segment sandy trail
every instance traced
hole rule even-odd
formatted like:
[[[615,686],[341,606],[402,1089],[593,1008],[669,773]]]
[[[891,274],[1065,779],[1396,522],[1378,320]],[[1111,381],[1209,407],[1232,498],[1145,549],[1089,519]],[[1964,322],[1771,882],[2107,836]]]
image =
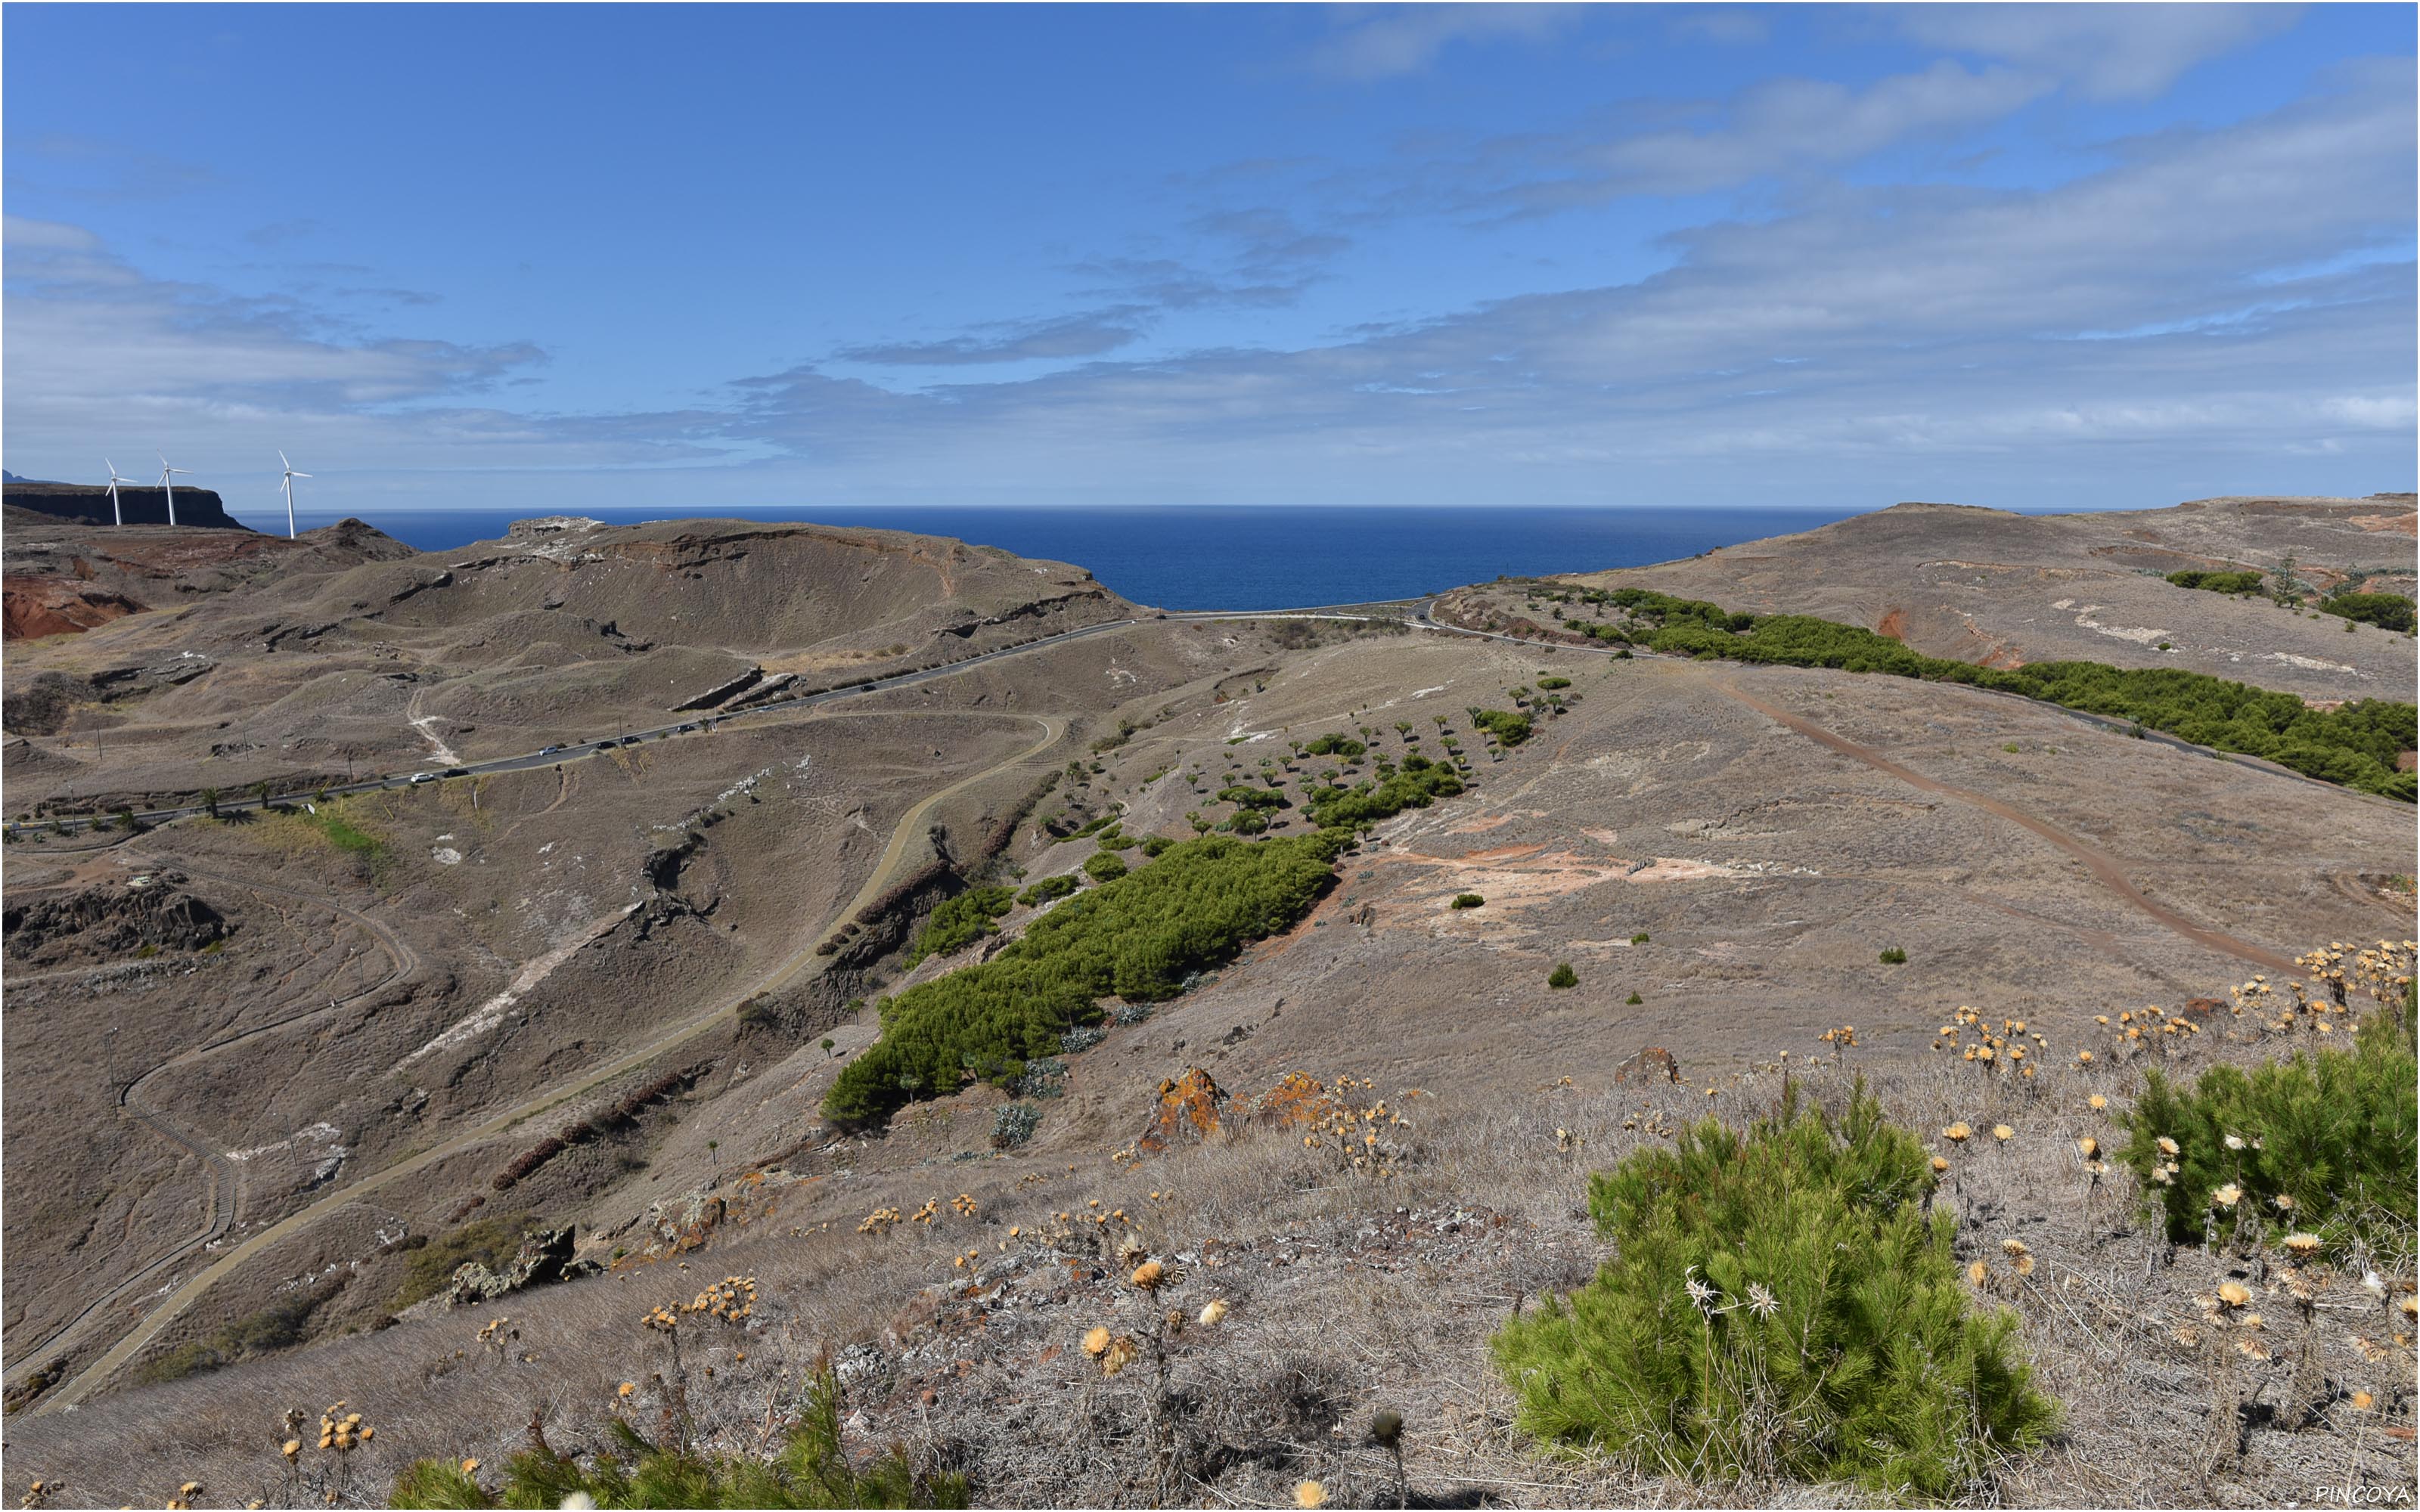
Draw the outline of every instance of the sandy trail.
[[[1709,679],[1709,687],[1804,736],[1918,789],[1955,799],[2027,829],[2081,862],[2094,880],[2132,908],[2176,933],[2202,947],[2282,974],[2293,970],[2292,961],[2267,949],[2197,923],[2148,897],[2131,881],[2119,861],[2066,831],[2007,802],[1928,778],[1720,679]]]

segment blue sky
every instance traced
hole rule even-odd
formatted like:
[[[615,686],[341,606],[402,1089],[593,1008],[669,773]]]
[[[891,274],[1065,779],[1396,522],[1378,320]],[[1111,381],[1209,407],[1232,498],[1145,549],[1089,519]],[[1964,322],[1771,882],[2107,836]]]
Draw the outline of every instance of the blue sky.
[[[11,471],[98,482],[104,455],[138,474],[163,449],[240,511],[272,495],[278,447],[315,475],[308,501],[326,508],[1061,503],[1785,504],[1862,507],[1915,497],[2025,508],[2146,506],[2223,492],[2410,489],[2414,478],[2414,25],[2410,7],[1419,8],[117,7],[13,4],[5,10],[5,452]]]

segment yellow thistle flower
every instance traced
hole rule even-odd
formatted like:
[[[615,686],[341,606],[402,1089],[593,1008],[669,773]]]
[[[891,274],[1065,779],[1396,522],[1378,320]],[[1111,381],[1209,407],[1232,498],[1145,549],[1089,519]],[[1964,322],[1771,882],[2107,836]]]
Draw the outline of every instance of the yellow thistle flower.
[[[2156,1144],[2162,1154],[2173,1158],[2180,1153],[2180,1148],[2172,1137],[2163,1135],[2157,1138]]]
[[[1228,1304],[1222,1299],[1215,1299],[1202,1307],[1199,1315],[1199,1321],[1204,1326],[1216,1326],[1227,1317],[1230,1311]]]
[[[636,1387],[635,1382],[626,1381],[617,1387],[617,1395],[623,1398],[628,1398],[635,1393]]]
[[[2307,1232],[2295,1232],[2285,1237],[2281,1242],[2287,1250],[2298,1259],[2306,1258],[2317,1252],[2320,1246],[2320,1241],[2317,1236]]]
[[[2080,1157],[2087,1161],[2092,1159],[2098,1154],[2099,1147],[2097,1141],[2093,1136],[2086,1135],[2079,1138],[2074,1142]]]
[[[479,1469],[481,1462],[476,1457],[463,1458],[460,1463],[461,1473],[467,1475],[474,1473]]]
[[[1947,1172],[1950,1163],[1944,1157],[1935,1154],[1931,1163],[1933,1171],[1937,1174]]]
[[[2013,1267],[2020,1277],[2029,1277],[2036,1268],[2037,1257],[2029,1253],[2018,1255],[2013,1263]]]
[[[2095,1093],[2088,1100],[2088,1105],[2095,1111],[2102,1111],[2106,1109],[2107,1100],[2103,1095]]]
[[[1988,1265],[1978,1259],[1970,1263],[1967,1269],[1967,1274],[1971,1283],[1978,1287],[1984,1284],[1989,1274]]]
[[[2233,1280],[2227,1280],[2220,1284],[2216,1289],[2218,1301],[2229,1307],[2238,1308],[2247,1305],[2251,1299],[2251,1292],[2242,1283]]]
[[[1121,1336],[1109,1344],[1102,1358],[1104,1377],[1115,1377],[1136,1358],[1137,1347],[1131,1338]]]
[[[1305,1480],[1297,1484],[1295,1492],[1295,1505],[1306,1512],[1323,1506],[1327,1499],[1327,1491],[1318,1481]]]
[[[1149,1292],[1161,1285],[1165,1275],[1164,1268],[1156,1260],[1146,1260],[1132,1273],[1129,1278],[1131,1285]]]
[[[2350,1405],[2357,1411],[2366,1412],[2371,1410],[2374,1404],[2374,1398],[2371,1393],[2365,1391],[2355,1391],[2350,1397]]]
[[[1970,1137],[1972,1132],[1968,1125],[1960,1120],[1942,1130],[1943,1136],[1954,1144],[1962,1144]]]
[[[2005,1142],[2013,1137],[2014,1131],[2011,1127],[2005,1124],[1994,1125],[1993,1134],[1996,1141]]]
[[[2231,1182],[2221,1186],[2212,1193],[2212,1202],[2214,1206],[2225,1208],[2233,1208],[2240,1200],[2242,1195],[2240,1185]]]
[[[1096,1357],[1105,1353],[1110,1346],[1111,1336],[1109,1330],[1104,1326],[1096,1326],[1088,1332],[1084,1338],[1082,1347],[1086,1354]]]

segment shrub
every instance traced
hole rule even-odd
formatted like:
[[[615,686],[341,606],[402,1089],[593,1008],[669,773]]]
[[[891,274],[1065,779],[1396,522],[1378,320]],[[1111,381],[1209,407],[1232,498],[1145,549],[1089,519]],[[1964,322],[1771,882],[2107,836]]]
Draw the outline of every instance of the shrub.
[[[1039,1110],[1025,1103],[1011,1103],[997,1109],[990,1141],[994,1149],[1006,1149],[1020,1147],[1029,1142],[1038,1126],[1041,1117]]]
[[[397,1312],[445,1288],[460,1265],[474,1261],[497,1267],[518,1252],[525,1220],[520,1215],[497,1215],[471,1222],[410,1253],[405,1278],[388,1306]]]
[[[1880,952],[1880,963],[1894,964],[1905,964],[1909,958],[1903,949],[1894,947],[1885,949]]]
[[[1110,879],[1044,915],[989,960],[908,989],[880,1005],[881,1036],[838,1074],[823,1103],[827,1116],[845,1122],[879,1119],[915,1096],[948,1095],[969,1072],[1005,1084],[1021,1076],[1025,1058],[1055,1053],[1066,1029],[1100,1021],[1099,999],[1114,995],[1137,1003],[1174,996],[1189,974],[1223,963],[1245,944],[1289,927],[1305,914],[1330,885],[1342,837],[1322,834],[1252,843],[1217,835],[1174,845],[1148,868]],[[1118,865],[1117,857],[1105,852],[1087,862]]]
[[[950,955],[985,935],[996,932],[993,920],[1010,911],[1016,900],[1015,889],[1005,887],[985,887],[970,890],[938,903],[908,951],[905,964],[910,967],[931,955]]]
[[[1406,755],[1400,768],[1374,784],[1366,780],[1351,788],[1320,786],[1309,792],[1304,806],[1314,823],[1324,828],[1351,828],[1390,817],[1407,808],[1427,808],[1435,798],[1459,795],[1466,785],[1450,767],[1416,754]]]
[[[2172,1242],[2199,1242],[2208,1221],[2222,1232],[2257,1237],[2270,1229],[2312,1231],[2333,1249],[2349,1238],[2409,1245],[2415,1220],[2415,1173],[2420,1171],[2420,1098],[2415,1098],[2415,1062],[2405,1024],[2390,1013],[2363,1025],[2351,1049],[2325,1048],[2244,1070],[2212,1066],[2188,1089],[2149,1068],[2144,1090],[2123,1121],[2130,1138],[2118,1157],[2141,1177],[2147,1206],[2162,1215]],[[2212,1194],[2232,1183],[2242,1194],[2232,1205],[2214,1204]],[[2178,1153],[2166,1154],[2160,1139],[2173,1139]]]
[[[1156,835],[1145,838],[1141,842],[1141,850],[1146,858],[1156,858],[1177,842],[1171,837]]]
[[[1081,885],[1072,873],[1063,873],[1045,878],[1028,887],[1020,896],[1020,902],[1029,906],[1037,906],[1068,895],[1078,890]]]
[[[1125,862],[1114,851],[1099,851],[1085,860],[1082,871],[1097,881],[1105,883],[1125,876],[1129,870]]]
[[[1743,1134],[1709,1119],[1668,1148],[1646,1147],[1591,1180],[1590,1210],[1617,1252],[1590,1286],[1505,1327],[1493,1352],[1519,1397],[1519,1426],[1543,1439],[1598,1447],[1651,1470],[1709,1482],[1785,1476],[1802,1481],[1854,1481],[1879,1494],[1943,1500],[1976,1490],[1997,1454],[2040,1443],[2055,1418],[2014,1345],[2015,1315],[1973,1308],[1952,1249],[1955,1222],[1947,1211],[1926,1214],[1921,1200],[1932,1185],[1926,1149],[1913,1134],[1888,1124],[1861,1084],[1838,1119],[1785,1092],[1777,1116]]]
[[[1484,905],[1484,898],[1477,893],[1466,892],[1457,895],[1451,902],[1450,907],[1457,910],[1477,908]]]
[[[1540,690],[1548,691],[1559,690],[1572,686],[1572,679],[1560,676],[1542,676],[1536,680],[1536,686]]]
[[[2228,594],[2242,594],[2259,592],[2264,574],[2257,570],[2182,570],[2166,575],[2167,581],[2180,587]]]
[[[1578,980],[1575,972],[1568,962],[1557,964],[1547,979],[1547,984],[1551,989],[1561,990],[1576,986]]]
[[[2399,594],[2381,593],[2350,593],[2337,594],[2322,600],[2318,607],[2321,611],[2341,616],[2350,624],[2353,622],[2368,623],[2392,631],[2409,633],[2415,628],[2415,608],[2413,600]]]
[[[1469,711],[1474,728],[1492,733],[1501,746],[1508,748],[1515,747],[1526,741],[1532,733],[1531,721],[1525,716],[1501,710],[1473,709]]]
[[[1625,1000],[1626,1006],[1639,1006],[1643,1004],[1643,999],[1639,993],[1633,991]]]
[[[490,1492],[456,1460],[430,1458],[413,1462],[398,1478],[389,1500],[396,1508],[549,1507],[581,1503],[600,1507],[788,1508],[964,1507],[970,1493],[963,1474],[919,1473],[898,1443],[861,1468],[850,1460],[841,1440],[839,1385],[827,1367],[809,1388],[800,1416],[784,1433],[778,1453],[768,1460],[655,1444],[621,1417],[609,1418],[603,1427],[613,1448],[593,1456],[589,1464],[538,1443],[516,1454],[507,1465],[501,1492]]]

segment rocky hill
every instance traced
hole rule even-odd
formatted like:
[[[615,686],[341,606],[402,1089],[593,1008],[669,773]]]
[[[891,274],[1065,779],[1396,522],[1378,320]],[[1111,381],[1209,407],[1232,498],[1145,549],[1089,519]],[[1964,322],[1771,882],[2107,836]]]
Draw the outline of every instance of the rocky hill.
[[[22,481],[0,486],[0,499],[7,506],[57,518],[100,526],[169,525],[168,491],[157,486],[120,486],[115,509],[107,486]],[[175,490],[175,524],[180,528],[244,531],[249,529],[226,514],[220,495],[207,488],[178,486]]]
[[[710,1456],[764,1460],[830,1366],[843,1458],[968,1480],[983,1504],[1860,1504],[1897,1493],[1826,1480],[1764,1368],[1823,1288],[1784,1284],[1776,1244],[1816,1221],[1818,1260],[1872,1238],[1868,1199],[1925,1265],[1919,1365],[1946,1322],[1966,1318],[2063,1409],[2054,1438],[1988,1443],[1928,1494],[1978,1504],[2270,1504],[2413,1475],[2409,1216],[2321,1264],[2245,1227],[2177,1240],[2157,1204],[2239,1156],[2235,1214],[2284,1212],[2246,1155],[2128,1142],[2155,1069],[2177,1077],[2346,1043],[2392,999],[2408,946],[2296,963],[2313,945],[2401,939],[2412,917],[2410,805],[2115,731],[2051,703],[1950,683],[1378,621],[1159,619],[1110,596],[1078,568],[894,533],[700,520],[622,529],[552,519],[464,550],[360,562],[11,649],[9,793],[64,806],[363,767],[419,769],[919,668],[955,669],[826,703],[504,771],[94,835],[20,830],[8,841],[5,1122],[13,1182],[5,1239],[11,1473],[110,1505],[201,1481],[210,1501],[370,1504],[427,1460],[461,1504],[502,1496],[508,1460],[536,1446],[594,1470],[624,1425]],[[1669,1159],[1701,1118],[1740,1129],[1819,1103],[1848,1120],[1859,1085],[1876,1094],[1895,1174],[1850,1205],[1769,1203],[1719,1257],[1618,1244],[1591,1213],[1592,1177],[1621,1161]],[[1564,1455],[1495,1342],[1578,1298],[1645,1316],[1745,1395],[1736,1471],[1616,1438]],[[2000,540],[2009,571],[2093,570],[2092,547],[1930,507],[1715,557],[1787,556],[1820,584],[1707,579],[1705,597],[1924,581],[1947,538]],[[2234,510],[2221,558],[2277,562],[2342,519]],[[1956,1439],[1976,1415],[1931,1375],[1904,1420]],[[377,1432],[326,1444],[285,1424],[340,1398]],[[1608,1300],[1600,1268],[1662,1256],[1669,1271]],[[1453,594],[1473,614],[1524,612],[1516,582]],[[879,1117],[834,1093],[884,1066]],[[1825,1378],[1834,1348],[1776,1358]]]

